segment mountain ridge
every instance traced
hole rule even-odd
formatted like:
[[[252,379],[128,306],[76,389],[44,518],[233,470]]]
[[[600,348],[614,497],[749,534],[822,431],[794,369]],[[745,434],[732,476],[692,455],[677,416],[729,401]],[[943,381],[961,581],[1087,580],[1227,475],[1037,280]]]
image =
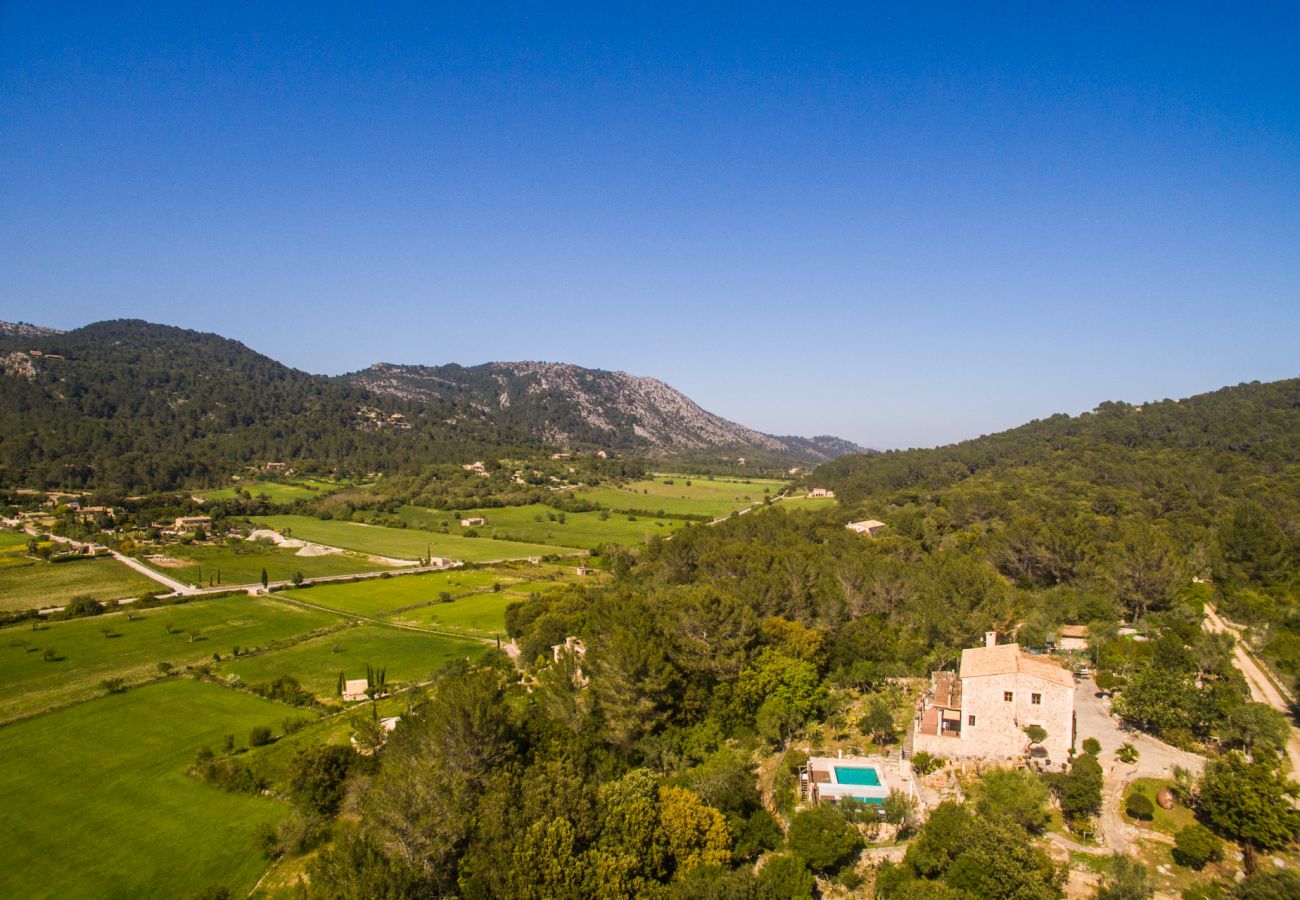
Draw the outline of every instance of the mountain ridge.
[[[434,366],[381,363],[340,377],[374,392],[416,401],[460,400],[494,416],[501,424],[525,429],[534,437],[554,445],[591,444],[613,449],[649,451],[659,453],[723,450],[772,454],[806,462],[825,462],[845,452],[868,452],[852,442],[827,436],[807,438],[766,434],[710,412],[659,378],[635,375],[619,370],[592,369],[571,364],[527,360],[464,366],[456,363]]]

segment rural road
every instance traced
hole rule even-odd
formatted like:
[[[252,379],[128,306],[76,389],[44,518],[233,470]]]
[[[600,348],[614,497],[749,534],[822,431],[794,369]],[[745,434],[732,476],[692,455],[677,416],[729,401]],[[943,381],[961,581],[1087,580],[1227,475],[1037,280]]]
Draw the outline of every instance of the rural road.
[[[1242,633],[1242,628],[1223,619],[1212,606],[1206,604],[1204,627],[1209,632],[1227,634],[1234,638],[1233,656],[1235,664],[1247,681],[1252,698],[1255,702],[1264,703],[1286,715],[1289,722],[1291,718],[1291,703],[1265,669],[1264,664],[1254,658],[1247,646]],[[1290,725],[1290,738],[1286,748],[1293,776],[1300,776],[1300,730]]]

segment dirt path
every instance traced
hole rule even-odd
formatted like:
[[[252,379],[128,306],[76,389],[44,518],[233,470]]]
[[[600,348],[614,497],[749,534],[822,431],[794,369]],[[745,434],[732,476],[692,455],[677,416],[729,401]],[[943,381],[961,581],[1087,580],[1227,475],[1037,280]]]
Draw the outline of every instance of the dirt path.
[[[1207,604],[1204,626],[1207,631],[1232,635],[1235,640],[1233,651],[1234,664],[1242,673],[1248,684],[1252,699],[1257,702],[1266,704],[1291,718],[1291,706],[1289,698],[1285,696],[1263,663],[1254,657],[1244,639],[1242,628],[1222,618],[1212,606]],[[1300,775],[1300,731],[1292,724],[1286,750],[1291,763],[1292,775]]]

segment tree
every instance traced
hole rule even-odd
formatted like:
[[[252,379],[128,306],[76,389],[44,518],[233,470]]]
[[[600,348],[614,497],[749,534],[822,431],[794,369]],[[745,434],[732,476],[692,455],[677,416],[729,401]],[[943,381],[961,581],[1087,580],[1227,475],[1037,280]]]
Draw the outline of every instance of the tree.
[[[1036,746],[1040,744],[1048,738],[1048,732],[1041,725],[1035,724],[1028,724],[1023,730],[1027,737],[1030,743],[1030,752]]]
[[[806,862],[814,872],[834,871],[847,861],[858,849],[861,842],[856,828],[835,808],[825,803],[797,813],[792,820],[787,837],[790,849]]]
[[[1137,621],[1144,619],[1148,612],[1164,609],[1170,604],[1178,587],[1187,582],[1181,554],[1170,538],[1154,527],[1144,522],[1134,522],[1124,527],[1118,542],[1105,557],[1105,579],[1117,597]]]
[[[726,819],[720,811],[707,805],[694,792],[678,787],[662,787],[659,791],[659,823],[667,843],[668,850],[675,862],[675,878],[683,878],[693,869],[699,866],[725,866],[731,861],[731,838]]]
[[[1223,854],[1222,841],[1207,828],[1199,823],[1194,823],[1180,829],[1175,836],[1175,844],[1172,854],[1176,863],[1198,870],[1202,869],[1207,863],[1220,860]]]
[[[1144,794],[1135,790],[1126,799],[1125,810],[1131,818],[1148,821],[1154,817],[1154,802]]]
[[[290,794],[297,803],[310,811],[327,816],[336,814],[343,799],[346,778],[357,758],[356,754],[350,747],[332,744],[323,744],[304,748],[298,751],[291,763],[290,772]]]
[[[1257,871],[1238,884],[1233,894],[1233,900],[1293,900],[1300,895],[1300,874],[1290,870]]]
[[[265,726],[255,726],[250,730],[249,743],[250,747],[257,747],[269,744],[272,740],[272,734],[270,728]]]
[[[1290,728],[1286,716],[1263,703],[1248,703],[1234,708],[1229,711],[1221,732],[1224,742],[1230,746],[1239,747],[1253,754],[1258,747],[1276,753],[1284,748],[1289,738]]]
[[[1103,779],[1103,772],[1096,758],[1088,754],[1083,754],[1074,760],[1068,773],[1053,777],[1053,786],[1066,821],[1077,823],[1098,813],[1101,807]]]
[[[815,886],[815,880],[802,859],[791,853],[779,853],[767,857],[757,875],[758,887],[758,896],[764,900],[811,900]]]
[[[1155,887],[1146,867],[1130,857],[1117,854],[1113,857],[1112,870],[1102,881],[1094,895],[1095,900],[1146,900],[1154,895]]]
[[[991,818],[999,815],[1007,817],[1032,834],[1041,834],[1050,820],[1050,814],[1048,810],[1049,790],[1039,777],[1026,770],[998,769],[985,774],[975,789],[976,808],[980,815]]]
[[[1095,757],[1099,755],[1102,749],[1101,742],[1092,736],[1083,740],[1081,745],[1083,752]]]
[[[893,717],[893,709],[887,698],[880,694],[872,695],[868,702],[865,713],[859,724],[859,729],[867,736],[881,744],[891,743],[896,737],[895,725]]]
[[[262,585],[264,589],[267,589],[269,585],[269,578],[267,570],[264,567],[261,571],[260,580]]]
[[[1290,801],[1300,795],[1300,788],[1282,773],[1277,759],[1262,758],[1251,761],[1237,751],[1231,751],[1207,765],[1199,793],[1200,810],[1211,827],[1228,838],[1239,841],[1254,850],[1271,850],[1283,846],[1300,832],[1300,813],[1293,809]]]

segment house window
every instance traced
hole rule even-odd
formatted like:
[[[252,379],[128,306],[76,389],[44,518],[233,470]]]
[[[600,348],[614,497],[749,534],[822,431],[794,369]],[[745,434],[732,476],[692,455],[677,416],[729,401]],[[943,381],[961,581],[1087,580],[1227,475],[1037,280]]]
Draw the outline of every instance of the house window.
[[[968,715],[968,726],[974,727],[976,723],[976,715]]]
[[[1013,692],[1009,691],[1004,691],[1004,702],[1011,702],[1013,699]]]
[[[1042,696],[1041,693],[1031,693],[1031,704],[1036,705],[1041,705]]]

